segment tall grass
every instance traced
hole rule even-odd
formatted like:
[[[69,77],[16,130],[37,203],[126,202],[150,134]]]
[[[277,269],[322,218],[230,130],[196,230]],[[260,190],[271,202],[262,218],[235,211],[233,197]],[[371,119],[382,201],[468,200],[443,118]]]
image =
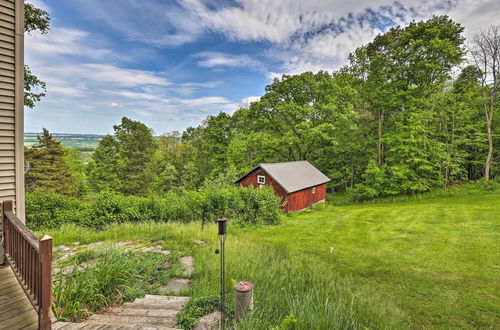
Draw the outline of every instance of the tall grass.
[[[296,321],[294,325],[298,329],[324,329],[399,328],[404,318],[396,307],[356,287],[348,278],[344,278],[331,271],[332,264],[326,264],[315,258],[313,253],[306,255],[294,253],[285,245],[267,244],[261,241],[253,241],[239,234],[241,230],[230,226],[227,242],[226,274],[229,309],[234,305],[233,283],[240,280],[249,280],[255,282],[255,303],[254,312],[247,318],[240,321],[237,329],[268,329],[278,325],[292,315]],[[111,225],[101,232],[74,226],[66,226],[57,231],[51,232],[57,244],[68,244],[76,240],[82,243],[89,243],[97,241],[161,241],[164,246],[174,246],[179,249],[190,250],[195,259],[196,270],[192,287],[192,293],[195,298],[212,297],[219,294],[219,258],[214,253],[217,243],[217,233],[215,225],[207,225],[203,230],[199,224],[157,223]],[[85,296],[93,296],[97,294],[85,292],[88,286],[80,288],[76,280],[67,291],[75,290],[75,302]],[[108,273],[121,272],[119,262],[107,265]],[[193,240],[204,240],[207,245],[196,245]],[[99,281],[92,276],[86,282]],[[67,297],[66,302],[74,298]]]
[[[98,253],[98,258],[94,264],[82,270],[77,266],[83,261],[87,261],[97,254],[84,252],[80,255],[73,256],[68,261],[57,265],[62,268],[70,266],[72,270],[68,273],[62,271],[55,274],[54,279],[53,292],[54,298],[53,309],[57,319],[68,321],[78,321],[93,313],[109,306],[143,296],[147,293],[158,293],[158,287],[169,279],[169,271],[164,264],[168,257],[161,253],[146,253],[129,250],[121,250],[114,248],[108,248]]]
[[[296,329],[363,329],[367,328],[382,329],[401,328],[403,317],[396,307],[360,290],[347,278],[340,277],[331,271],[332,264],[325,264],[311,255],[299,255],[292,252],[284,245],[268,245],[237,237],[227,240],[226,283],[229,305],[233,306],[234,294],[232,286],[238,280],[248,280],[255,283],[254,291],[255,297],[254,312],[238,324],[238,329],[268,329],[278,325],[287,317],[293,315],[295,320],[294,325]],[[219,260],[206,248],[199,248],[194,252],[198,270],[196,274],[193,290],[195,296],[200,297],[218,294]]]

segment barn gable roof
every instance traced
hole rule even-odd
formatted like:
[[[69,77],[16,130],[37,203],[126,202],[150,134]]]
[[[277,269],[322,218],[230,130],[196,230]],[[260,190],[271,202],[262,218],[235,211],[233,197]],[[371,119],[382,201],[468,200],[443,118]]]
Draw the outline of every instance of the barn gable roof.
[[[260,167],[263,170],[268,174],[289,193],[290,193],[329,182],[331,180],[306,160],[302,161],[296,161],[277,163],[264,163],[259,165],[240,179],[237,182]]]

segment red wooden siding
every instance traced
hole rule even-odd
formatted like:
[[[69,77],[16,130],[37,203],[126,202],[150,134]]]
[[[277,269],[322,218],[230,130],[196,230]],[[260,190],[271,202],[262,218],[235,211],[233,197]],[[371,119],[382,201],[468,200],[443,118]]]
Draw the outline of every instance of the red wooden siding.
[[[265,181],[265,185],[269,185],[272,186],[276,194],[281,197],[283,203],[285,202],[287,197],[287,193],[276,181],[260,168],[258,168],[239,181],[240,184],[245,187],[251,186],[256,187],[260,186],[257,181],[257,177],[260,175],[265,176],[266,180]],[[285,211],[288,211],[286,207],[285,206]]]
[[[239,184],[245,187],[251,186],[256,187],[260,186],[257,181],[257,177],[261,175],[266,177],[265,184],[272,186],[276,194],[282,198],[282,202],[287,202],[283,208],[284,212],[294,211],[298,211],[323,200],[326,198],[326,184],[322,184],[315,187],[316,189],[315,195],[312,193],[313,187],[308,188],[288,194],[281,185],[260,168],[258,168],[250,173],[239,181]]]
[[[326,196],[326,184],[322,184],[315,187],[317,191],[313,194],[313,187],[308,188],[298,191],[292,193],[288,195],[287,211],[298,211],[318,202],[325,200]]]

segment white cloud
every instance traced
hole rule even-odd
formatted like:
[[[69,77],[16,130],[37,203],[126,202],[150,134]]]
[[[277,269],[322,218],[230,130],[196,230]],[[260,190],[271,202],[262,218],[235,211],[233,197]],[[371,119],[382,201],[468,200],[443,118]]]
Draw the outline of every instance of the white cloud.
[[[145,1],[127,0],[113,1],[91,0],[74,0],[74,3],[79,6],[80,10],[96,20],[100,20],[115,30],[121,33],[129,40],[140,42],[161,47],[176,47],[184,44],[195,41],[204,33],[203,26],[193,15],[179,7],[174,1],[152,0]]]
[[[211,96],[208,97],[204,97],[193,99],[176,99],[174,100],[180,104],[181,104],[193,107],[194,106],[202,106],[215,105],[226,104],[231,103],[231,101],[223,97]]]
[[[404,25],[415,19],[422,19],[445,13],[455,6],[457,0],[444,1],[438,0],[430,0],[418,2],[411,0],[372,0],[352,1],[312,0],[307,1],[285,0],[239,0],[237,5],[207,3],[201,0],[181,0],[180,2],[190,13],[194,13],[209,29],[225,35],[229,40],[248,42],[270,42],[269,55],[279,55],[273,60],[280,60],[283,66],[272,70],[280,69],[281,73],[295,74],[305,71],[332,70],[346,62],[348,54],[358,47],[372,40],[377,34],[394,25]],[[197,63],[201,66],[210,67],[224,66],[241,67],[249,65],[251,59],[240,56],[239,58],[224,56],[218,52]],[[261,70],[269,77],[279,75],[279,71],[272,73]]]
[[[381,6],[394,4],[394,1],[388,0],[369,1],[371,0],[356,1],[310,0],[306,1],[284,0],[271,1],[267,0],[239,0],[237,5],[215,5],[210,2],[211,8],[203,0],[181,0],[180,3],[190,12],[198,16],[209,28],[222,33],[234,40],[251,41],[268,41],[274,43],[287,43],[295,35],[302,34],[335,22],[341,17],[370,8],[376,9]]]
[[[75,64],[77,63],[63,64],[54,63],[54,64],[41,67],[36,70],[41,73],[42,79],[53,77],[57,77],[67,84],[71,82],[86,81],[103,84],[110,84],[121,87],[143,87],[151,85],[166,87],[172,84],[169,80],[155,72],[150,71],[122,68],[111,64],[89,63]]]
[[[243,98],[239,103],[239,107],[242,108],[249,108],[250,104],[254,102],[256,102],[260,100],[260,96],[248,96],[250,97]]]
[[[201,88],[215,88],[223,84],[223,82],[221,81],[209,81],[207,82],[201,82],[203,83],[197,82],[183,83],[178,86],[180,87],[176,87],[170,88],[170,90],[176,93],[184,96],[188,96],[193,94]]]
[[[452,8],[448,13],[450,17],[465,26],[465,35],[468,39],[483,29],[485,29],[491,24],[500,24],[500,1],[496,0],[484,0],[480,1],[476,0],[460,0],[455,7]]]
[[[49,57],[59,55],[67,55],[82,56],[94,59],[101,59],[111,54],[111,50],[107,49],[100,49],[86,45],[84,41],[89,37],[89,33],[81,30],[64,28],[53,28],[46,34],[42,34],[37,31],[27,36],[25,44],[27,52],[29,52],[31,56],[44,57]]]
[[[205,51],[197,54],[194,56],[202,59],[196,63],[201,67],[206,67],[210,68],[219,67],[249,67],[258,70],[262,69],[262,64],[258,61],[253,59],[247,55],[240,55],[230,54],[218,52],[213,52]]]

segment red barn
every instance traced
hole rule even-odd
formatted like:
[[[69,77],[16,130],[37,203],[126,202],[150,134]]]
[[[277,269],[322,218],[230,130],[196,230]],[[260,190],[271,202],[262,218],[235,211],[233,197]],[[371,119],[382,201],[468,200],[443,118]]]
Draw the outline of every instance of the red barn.
[[[307,161],[291,161],[293,162],[273,163],[261,164],[256,167],[237,181],[236,183],[246,187],[251,186],[258,187],[264,185],[269,185],[273,187],[277,195],[280,196],[285,203],[284,212],[294,211],[298,211],[318,202],[324,201],[326,197],[326,183],[331,180]]]

